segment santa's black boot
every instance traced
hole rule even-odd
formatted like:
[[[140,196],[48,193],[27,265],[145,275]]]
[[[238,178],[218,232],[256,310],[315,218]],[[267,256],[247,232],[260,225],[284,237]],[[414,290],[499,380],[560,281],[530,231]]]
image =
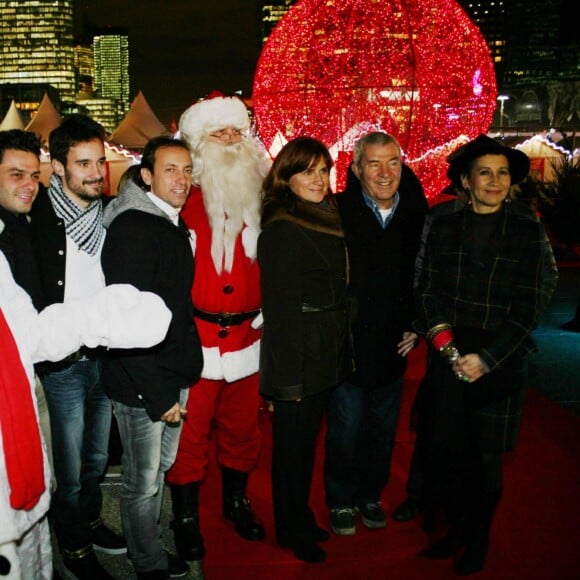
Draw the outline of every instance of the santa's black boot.
[[[225,518],[233,522],[235,531],[243,538],[252,541],[263,540],[265,536],[265,531],[263,526],[255,517],[252,511],[246,492],[248,477],[248,473],[238,471],[230,468],[222,467],[222,483],[223,505],[223,513]]]
[[[195,561],[202,560],[206,553],[199,523],[199,489],[202,482],[194,482],[181,485],[170,484],[173,512],[174,517],[171,526],[173,530],[176,549],[180,557],[188,561]]]

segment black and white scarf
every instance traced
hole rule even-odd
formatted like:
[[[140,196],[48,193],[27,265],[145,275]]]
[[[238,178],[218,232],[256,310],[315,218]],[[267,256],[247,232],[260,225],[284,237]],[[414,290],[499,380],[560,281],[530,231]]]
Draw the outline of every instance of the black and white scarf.
[[[100,247],[105,231],[103,224],[103,208],[102,201],[98,199],[90,203],[88,207],[84,209],[80,208],[68,198],[63,189],[61,178],[52,173],[48,190],[48,194],[55,212],[64,221],[66,234],[73,239],[80,249],[92,256],[96,254]]]

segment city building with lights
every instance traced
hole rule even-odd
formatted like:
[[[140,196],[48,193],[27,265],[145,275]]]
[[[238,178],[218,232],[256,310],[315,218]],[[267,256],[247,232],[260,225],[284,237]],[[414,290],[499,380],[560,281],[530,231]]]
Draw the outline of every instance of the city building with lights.
[[[59,91],[61,101],[73,101],[76,92],[73,47],[73,2],[64,0],[57,2],[53,0],[39,0],[20,2],[9,0],[0,0],[0,37],[2,41],[0,45],[0,84],[10,83],[15,84],[26,83],[49,84]]]
[[[111,28],[96,35],[93,39],[94,77],[94,88],[99,97],[112,99],[118,103],[119,121],[128,112],[130,105],[129,52],[129,42],[127,29]]]
[[[94,64],[93,51],[91,46],[79,45],[74,46],[74,60],[76,84],[77,92],[84,95],[91,95],[94,91],[94,72],[95,68]]]
[[[29,121],[41,103],[43,97],[46,93],[56,106],[61,110],[66,102],[72,103],[75,97],[76,85],[73,48],[73,1],[38,0],[27,2],[16,2],[9,0],[0,0],[0,103],[0,113],[5,114],[13,98],[25,121]]]
[[[263,3],[261,15],[261,25],[262,45],[266,40],[278,22],[296,1],[297,0],[285,0],[271,1],[265,0]]]
[[[104,125],[107,131],[112,131],[130,108],[129,57],[128,33],[126,29],[108,29],[96,35],[90,42],[79,45],[74,42],[73,1],[35,0],[26,1],[0,0],[0,117],[5,114],[13,99],[24,120],[30,121],[38,109],[45,93],[62,115],[78,112],[86,113]]]

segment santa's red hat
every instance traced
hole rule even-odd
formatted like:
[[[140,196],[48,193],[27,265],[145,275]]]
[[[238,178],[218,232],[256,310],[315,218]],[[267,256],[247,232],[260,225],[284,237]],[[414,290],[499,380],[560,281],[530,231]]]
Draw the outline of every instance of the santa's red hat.
[[[230,126],[243,131],[247,131],[251,125],[247,109],[239,97],[228,97],[218,91],[212,91],[206,98],[201,99],[186,110],[181,116],[179,122],[179,129],[181,137],[187,142],[191,149],[196,149],[202,138],[210,133]]]

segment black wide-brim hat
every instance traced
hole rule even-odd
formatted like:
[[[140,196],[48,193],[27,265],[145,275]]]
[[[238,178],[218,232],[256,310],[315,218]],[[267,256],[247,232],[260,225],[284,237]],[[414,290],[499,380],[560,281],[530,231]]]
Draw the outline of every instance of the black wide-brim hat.
[[[466,173],[469,165],[471,161],[487,154],[500,154],[505,155],[508,160],[512,185],[518,183],[527,177],[530,169],[530,161],[527,155],[520,151],[506,146],[494,139],[482,134],[476,138],[460,147],[448,156],[446,160],[449,164],[447,175],[450,180],[456,185],[461,187],[461,183],[460,176]]]

